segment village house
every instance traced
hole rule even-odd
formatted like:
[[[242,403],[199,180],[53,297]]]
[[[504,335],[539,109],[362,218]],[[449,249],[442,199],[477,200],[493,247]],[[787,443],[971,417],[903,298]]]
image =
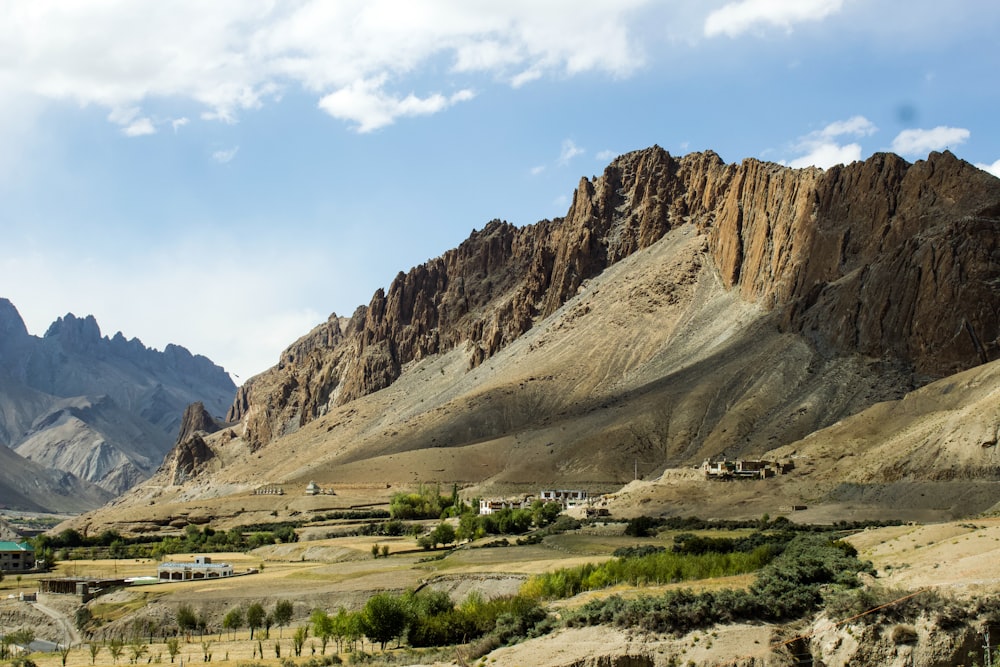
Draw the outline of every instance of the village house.
[[[34,548],[26,542],[1,541],[0,544],[0,571],[5,572],[23,572],[35,569],[35,555]]]
[[[479,515],[489,515],[504,509],[524,509],[530,506],[530,498],[520,500],[498,499],[480,499]]]
[[[571,508],[586,503],[588,496],[588,492],[581,490],[542,490],[539,496],[543,502],[558,502],[562,504],[564,508]]]
[[[774,461],[745,459],[729,460],[725,459],[717,460],[706,459],[702,465],[702,469],[707,479],[721,480],[742,479],[765,479],[788,472],[791,468],[791,464]]]
[[[209,556],[197,556],[194,562],[163,562],[158,567],[158,579],[162,581],[181,581],[228,577],[234,576],[233,566],[228,563],[213,563]]]

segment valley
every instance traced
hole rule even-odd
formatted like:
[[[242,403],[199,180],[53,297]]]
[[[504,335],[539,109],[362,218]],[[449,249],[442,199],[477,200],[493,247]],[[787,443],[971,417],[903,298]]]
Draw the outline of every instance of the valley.
[[[548,664],[552,665],[789,664],[798,656],[868,664],[959,664],[991,620],[1000,501],[1000,291],[1000,181],[945,152],[911,164],[889,153],[822,172],[751,160],[728,165],[710,151],[675,158],[656,146],[614,159],[601,176],[581,180],[566,216],[519,228],[495,219],[444,255],[403,273],[347,318],[335,314],[289,346],[275,366],[240,386],[224,421],[199,405],[185,411],[176,443],[151,475],[99,508],[71,517],[48,535],[115,536],[132,560],[145,558],[134,543],[174,543],[212,530],[237,538],[238,552],[213,555],[261,572],[228,580],[164,583],[112,593],[87,632],[98,638],[133,638],[155,627],[173,628],[180,607],[199,608],[215,631],[213,662],[228,648],[234,660],[280,662],[272,647],[223,640],[218,631],[228,609],[289,599],[300,626],[318,609],[356,614],[373,602],[417,589],[442,592],[438,632],[466,627],[462,602],[475,590],[496,616],[476,626],[475,640],[426,654],[394,649],[393,664]],[[601,580],[587,565],[646,556],[614,556],[620,547],[673,547],[679,529],[626,536],[636,521],[667,522],[693,516],[716,523],[696,529],[702,537],[735,520],[730,538],[763,528],[755,567],[690,578],[620,582],[560,598],[517,594],[532,575]],[[571,508],[557,532],[540,523],[510,535],[480,535],[467,517],[435,511],[418,520],[428,532],[379,534],[398,495],[449,492],[451,508],[488,499],[520,500],[548,489],[584,490],[605,519]],[[705,479],[704,459],[781,460],[783,475],[736,481]],[[459,548],[422,549],[444,519],[463,534],[434,541]],[[822,578],[794,584],[809,558],[824,563]],[[107,570],[107,564],[60,559],[60,566]],[[186,660],[198,661],[203,645],[186,642]],[[657,618],[696,620],[648,627]]]

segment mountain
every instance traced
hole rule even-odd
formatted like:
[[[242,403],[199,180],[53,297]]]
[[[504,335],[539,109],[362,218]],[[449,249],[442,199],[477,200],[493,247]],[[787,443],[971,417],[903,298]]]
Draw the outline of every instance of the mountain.
[[[581,179],[566,217],[520,228],[495,220],[454,249],[397,277],[348,319],[335,315],[286,349],[278,365],[241,386],[227,419],[240,425],[204,439],[207,449],[180,479],[168,465],[117,503],[141,517],[153,501],[161,509],[210,497],[218,513],[246,504],[246,494],[261,484],[407,484],[433,480],[471,485],[467,493],[537,492],[539,486],[610,491],[642,474],[646,479],[717,456],[792,455],[809,437],[885,402],[901,401],[919,388],[1000,358],[1000,180],[944,152],[912,164],[890,153],[827,170],[797,170],[751,159],[729,165],[711,151],[677,158],[656,147],[617,157],[599,177]],[[960,479],[995,480],[994,447],[979,447],[957,476],[948,477],[949,461],[940,457],[900,468],[903,448],[880,454],[880,466],[904,469],[912,481],[943,481],[957,494]],[[791,477],[767,503],[831,500],[843,477]],[[673,480],[692,498],[711,499],[703,481],[685,474]],[[850,456],[850,441],[836,440],[827,456]],[[981,508],[1000,500],[1000,491],[988,491],[975,504]],[[871,475],[856,484],[877,484]]]
[[[79,510],[102,503],[150,476],[174,444],[186,406],[199,400],[221,416],[235,393],[235,385],[221,367],[174,344],[161,351],[147,348],[137,339],[126,340],[120,332],[111,338],[103,337],[94,317],[78,318],[71,314],[56,320],[41,338],[30,335],[12,302],[0,298],[0,444],[6,445],[4,456],[15,454],[51,471],[39,479],[54,478],[67,490],[74,484],[89,491],[79,494]],[[10,495],[13,506],[48,507],[48,489],[40,489],[22,498],[11,486]],[[61,512],[74,509],[73,502],[59,500]],[[76,479],[69,484],[66,474]]]

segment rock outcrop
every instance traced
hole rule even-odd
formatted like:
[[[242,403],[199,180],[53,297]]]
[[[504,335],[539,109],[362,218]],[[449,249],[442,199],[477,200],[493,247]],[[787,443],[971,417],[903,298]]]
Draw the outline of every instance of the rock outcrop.
[[[212,416],[203,403],[199,401],[188,406],[184,412],[181,425],[176,444],[180,444],[200,432],[207,434],[214,433],[224,428],[225,424]]]
[[[804,336],[825,355],[858,353],[908,365],[926,381],[1000,357],[1000,181],[945,152],[913,164],[888,153],[842,167],[798,170],[750,159],[728,165],[711,151],[676,158],[656,147],[618,157],[598,178],[581,180],[566,217],[520,228],[495,220],[440,257],[396,276],[387,290],[380,290],[348,319],[334,316],[286,349],[277,366],[247,382],[238,392],[226,419],[243,422],[246,440],[253,449],[304,425],[333,408],[393,384],[408,363],[455,348],[467,349],[470,368],[481,364],[558,309],[588,279],[662,238],[669,230],[686,225],[704,236],[721,281],[744,298],[771,310],[784,330]]]

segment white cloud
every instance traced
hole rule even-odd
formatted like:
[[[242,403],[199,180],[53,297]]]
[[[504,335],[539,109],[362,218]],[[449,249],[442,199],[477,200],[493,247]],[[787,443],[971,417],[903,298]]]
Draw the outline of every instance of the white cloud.
[[[825,142],[812,145],[807,154],[793,160],[788,165],[793,168],[803,168],[813,166],[825,169],[837,164],[847,164],[861,159],[861,146],[856,143],[841,145],[830,142]]]
[[[892,150],[903,156],[922,156],[932,151],[941,150],[964,143],[969,138],[970,133],[968,129],[943,126],[938,126],[932,129],[909,129],[901,131],[892,142]]]
[[[539,79],[543,76],[543,72],[539,69],[531,68],[520,73],[511,78],[511,83],[512,87],[519,88],[528,83]]]
[[[156,134],[156,130],[151,119],[147,117],[143,117],[135,120],[122,129],[123,134],[129,137],[135,137]]]
[[[562,144],[562,148],[558,160],[558,164],[562,165],[566,165],[574,158],[586,152],[569,139],[565,139]]]
[[[530,168],[530,173],[533,177],[539,175],[545,171],[546,167],[543,165],[538,165]]]
[[[841,9],[844,0],[740,0],[725,5],[709,14],[705,21],[703,31],[706,36],[711,37],[723,34],[735,37],[760,25],[776,26],[789,31],[795,23],[821,20]]]
[[[862,146],[856,142],[841,144],[838,139],[845,136],[854,137],[861,137],[873,135],[878,129],[873,123],[863,116],[858,115],[846,120],[833,122],[823,128],[798,139],[793,148],[795,152],[804,153],[799,157],[792,160],[787,164],[794,168],[803,168],[813,166],[825,169],[837,164],[847,164],[861,159]]]
[[[821,130],[822,136],[832,138],[844,135],[861,136],[869,136],[875,133],[878,129],[873,123],[863,116],[858,115],[844,121],[837,121],[830,124]]]
[[[397,117],[436,113],[470,97],[467,79],[471,74],[486,74],[517,87],[546,76],[568,76],[595,71],[625,77],[644,63],[639,43],[628,24],[632,14],[652,0],[620,0],[613,3],[552,0],[540,5],[532,0],[512,0],[502,3],[471,3],[464,0],[372,0],[365,2],[329,2],[322,0],[276,3],[271,0],[183,0],[150,4],[119,0],[67,3],[61,0],[33,0],[29,3],[0,3],[0,93],[5,99],[22,97],[134,112],[131,123],[116,122],[135,136],[155,128],[156,113],[144,110],[163,99],[200,106],[201,118],[235,123],[241,112],[281,97],[285,88],[298,87],[316,95],[323,109],[367,131],[392,123]],[[463,91],[455,95],[433,90],[409,93],[409,80],[444,62],[447,88]]]
[[[475,96],[471,90],[461,90],[448,97],[436,93],[424,98],[420,98],[411,93],[403,99],[384,92],[385,76],[369,81],[359,81],[323,97],[319,102],[319,107],[335,118],[355,122],[359,132],[364,133],[392,124],[399,117],[415,116],[433,114],[459,102],[470,100]]]
[[[107,117],[108,121],[120,125],[125,136],[134,137],[155,134],[156,130],[151,119],[140,115],[141,110],[136,106],[123,108],[119,107],[111,110]]]
[[[610,150],[604,150],[599,152],[595,154],[595,159],[602,162],[606,162],[612,160],[619,155],[617,152]]]
[[[988,172],[1000,178],[1000,158],[991,164],[979,163],[977,162],[975,166],[980,169]]]
[[[175,119],[171,121],[172,128],[175,133],[182,127],[186,126],[190,122],[187,117],[181,117]]]
[[[239,150],[239,146],[228,149],[222,149],[212,152],[212,159],[221,164],[227,163],[234,159]]]

